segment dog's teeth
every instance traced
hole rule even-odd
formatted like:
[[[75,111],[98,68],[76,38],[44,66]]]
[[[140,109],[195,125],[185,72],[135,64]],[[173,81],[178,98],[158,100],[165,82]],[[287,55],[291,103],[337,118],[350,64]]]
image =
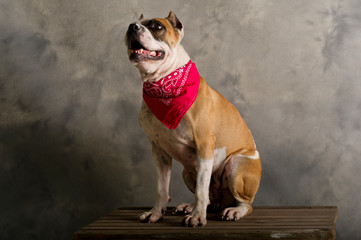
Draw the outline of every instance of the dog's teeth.
[[[137,54],[143,54],[143,49],[137,49],[139,50],[135,50],[133,51]]]
[[[143,49],[136,49],[138,50],[131,49],[130,52],[132,53],[146,55],[157,57],[158,57],[162,54],[159,52],[155,51],[151,51]]]

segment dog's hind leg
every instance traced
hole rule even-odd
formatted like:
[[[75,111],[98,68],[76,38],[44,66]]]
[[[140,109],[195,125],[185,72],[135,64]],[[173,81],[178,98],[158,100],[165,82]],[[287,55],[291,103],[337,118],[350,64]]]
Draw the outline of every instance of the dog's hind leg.
[[[194,207],[194,204],[192,203],[181,203],[181,204],[174,208],[173,210],[173,214],[188,214],[192,212]],[[188,170],[184,169],[182,175],[184,181],[189,190],[193,193],[195,193],[196,183],[190,176],[187,171]]]
[[[221,218],[225,220],[238,220],[243,217],[251,213],[253,209],[251,205],[254,199],[256,193],[259,187],[261,174],[261,166],[259,154],[257,150],[252,151],[242,151],[238,153],[233,155],[230,159],[225,168],[225,172],[228,182],[229,189],[234,198],[236,202],[236,206],[229,207],[224,209],[221,213]]]

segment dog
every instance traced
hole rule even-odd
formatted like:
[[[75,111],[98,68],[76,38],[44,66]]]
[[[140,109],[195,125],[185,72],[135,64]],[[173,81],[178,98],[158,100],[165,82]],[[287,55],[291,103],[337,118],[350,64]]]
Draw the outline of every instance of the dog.
[[[179,161],[184,167],[182,175],[186,185],[195,195],[195,203],[182,203],[172,211],[178,214],[185,214],[183,225],[190,227],[205,226],[207,222],[207,210],[213,209],[220,212],[220,218],[224,220],[238,220],[252,212],[252,203],[259,187],[261,176],[261,161],[252,134],[237,109],[219,93],[207,85],[203,77],[199,76],[197,69],[180,43],[184,35],[184,27],[172,10],[166,18],[145,19],[143,15],[135,22],[129,25],[125,38],[129,60],[139,70],[143,84],[143,101],[139,115],[139,122],[152,146],[152,152],[157,174],[157,185],[156,200],[152,209],[139,215],[139,221],[152,223],[162,219],[170,200],[169,193],[172,159]]]

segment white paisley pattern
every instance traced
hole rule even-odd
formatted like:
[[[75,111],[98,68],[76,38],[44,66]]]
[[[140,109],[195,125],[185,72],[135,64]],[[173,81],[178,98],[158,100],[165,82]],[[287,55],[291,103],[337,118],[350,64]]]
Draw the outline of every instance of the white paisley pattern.
[[[159,98],[160,101],[168,107],[175,97],[179,96],[184,86],[188,79],[189,73],[192,66],[191,60],[190,62],[163,78],[158,81],[150,83],[147,82],[143,84],[143,88],[149,97]]]

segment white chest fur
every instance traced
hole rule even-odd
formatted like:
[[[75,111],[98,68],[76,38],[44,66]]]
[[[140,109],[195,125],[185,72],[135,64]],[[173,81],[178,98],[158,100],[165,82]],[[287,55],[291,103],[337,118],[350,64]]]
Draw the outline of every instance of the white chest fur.
[[[191,135],[187,133],[183,120],[176,129],[169,130],[164,124],[160,122],[150,110],[144,102],[143,102],[141,110],[139,114],[139,120],[140,124],[148,138],[152,143],[158,145],[163,149],[173,158],[179,161],[184,165],[188,165],[190,161],[196,161],[196,154],[195,145]]]

